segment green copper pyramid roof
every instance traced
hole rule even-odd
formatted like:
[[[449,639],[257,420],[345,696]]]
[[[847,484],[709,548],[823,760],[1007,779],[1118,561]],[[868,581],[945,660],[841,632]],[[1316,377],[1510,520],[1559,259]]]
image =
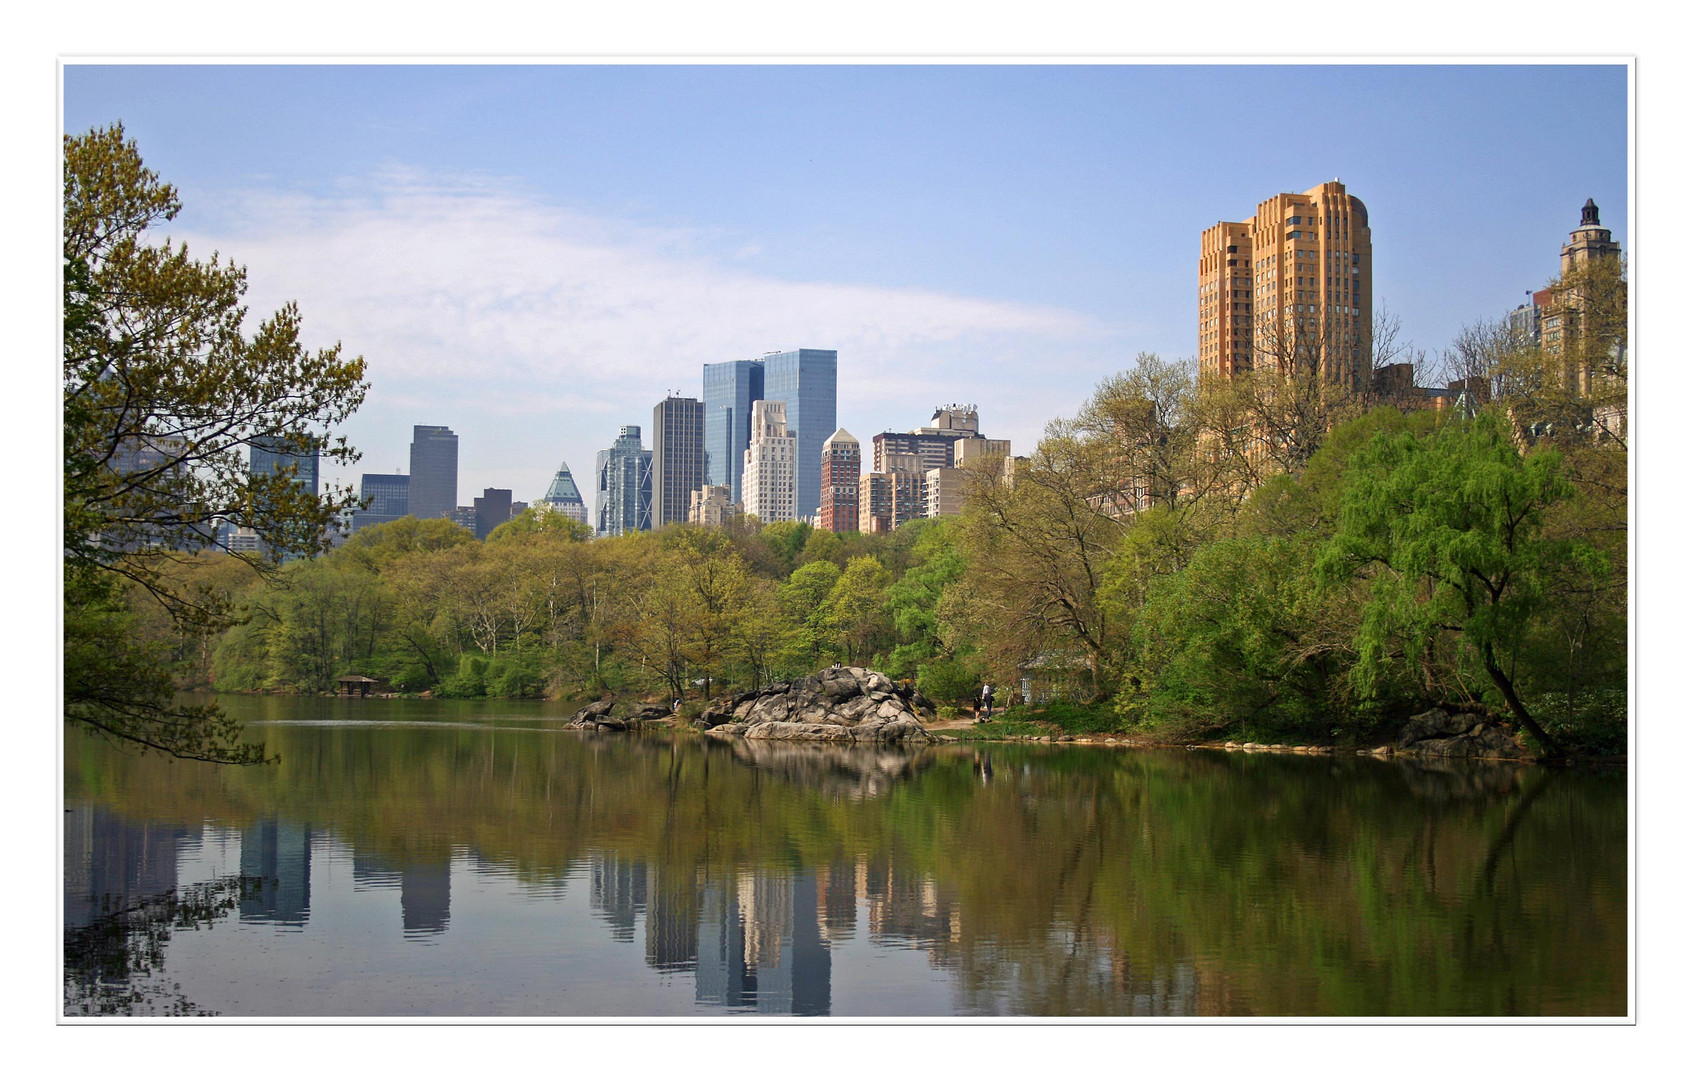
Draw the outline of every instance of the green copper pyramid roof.
[[[562,462],[542,501],[554,504],[582,505],[583,501],[568,466]]]

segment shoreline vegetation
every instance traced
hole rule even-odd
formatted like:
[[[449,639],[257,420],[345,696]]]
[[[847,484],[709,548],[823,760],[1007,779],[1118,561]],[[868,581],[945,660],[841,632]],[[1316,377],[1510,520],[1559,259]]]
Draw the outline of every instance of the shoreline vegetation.
[[[979,471],[960,517],[913,521],[886,535],[834,534],[799,523],[682,526],[599,540],[562,515],[529,509],[481,542],[452,522],[409,519],[363,529],[326,556],[284,564],[265,582],[226,556],[183,557],[172,566],[183,589],[212,593],[239,618],[222,633],[182,638],[145,595],[132,595],[135,629],[172,655],[178,686],[222,692],[326,692],[350,674],[395,691],[445,698],[646,699],[695,711],[733,692],[801,676],[838,662],[883,672],[959,716],[989,682],[996,696],[996,724],[955,738],[1087,736],[1172,745],[1283,745],[1372,749],[1393,743],[1409,719],[1433,709],[1509,722],[1532,757],[1615,757],[1626,752],[1626,634],[1624,496],[1625,452],[1595,443],[1518,445],[1506,419],[1489,412],[1471,419],[1380,408],[1334,426],[1300,473],[1275,474],[1243,496],[1194,497],[1117,516],[1075,492],[1088,440],[1060,435],[1017,464],[1015,482]]]
[[[239,620],[224,632],[182,639],[142,595],[133,598],[138,632],[154,626],[184,689],[323,693],[351,674],[395,691],[445,698],[643,699],[696,711],[725,696],[841,663],[878,670],[958,715],[991,683],[998,719],[954,738],[1095,737],[1173,745],[1319,746],[1369,750],[1393,744],[1410,719],[1432,710],[1508,723],[1530,757],[1614,758],[1626,752],[1625,451],[1592,438],[1525,443],[1497,411],[1471,418],[1382,407],[1333,424],[1298,472],[1273,474],[1245,493],[1172,491],[1168,502],[1117,514],[1090,494],[1125,442],[1057,431],[1006,480],[989,468],[974,473],[963,515],[911,522],[886,535],[834,534],[799,523],[682,526],[599,540],[562,515],[529,509],[481,542],[452,522],[409,519],[363,529],[327,555],[282,565],[266,583],[217,555],[178,560],[181,588],[214,592]],[[1145,359],[1198,399],[1208,398],[1177,366]],[[1090,408],[1124,408],[1123,387],[1109,381]]]
[[[216,706],[178,708],[173,690],[327,692],[345,677],[443,698],[651,698],[692,708],[838,664],[879,671],[946,709],[970,706],[988,683],[1002,708],[1016,696],[1032,705],[1002,715],[998,732],[1148,739],[1171,745],[1391,746],[1419,716],[1491,718],[1538,758],[1618,756],[1627,750],[1627,289],[1624,265],[1611,255],[1577,263],[1550,285],[1559,345],[1527,339],[1504,317],[1463,329],[1437,359],[1402,343],[1394,315],[1378,313],[1369,340],[1339,342],[1313,319],[1256,333],[1254,365],[1225,379],[1145,352],[1102,381],[1074,416],[1052,419],[1030,456],[965,462],[962,512],[871,535],[741,517],[715,529],[681,524],[601,539],[562,514],[531,508],[482,539],[447,520],[407,518],[364,528],[332,547],[334,524],[359,501],[346,488],[320,494],[296,482],[296,466],[252,472],[248,449],[352,462],[358,454],[333,433],[365,398],[364,361],[299,343],[299,314],[288,304],[252,338],[240,333],[244,272],[145,243],[144,229],[171,221],[179,204],[117,127],[66,140],[65,333],[65,674],[67,719],[178,756],[251,764],[266,758]],[[222,552],[213,538],[218,523],[250,528],[262,552]],[[1419,386],[1437,377],[1462,390],[1441,411]],[[1440,737],[1497,740],[1501,732],[1446,729]],[[1339,372],[1347,348],[1374,377]],[[185,325],[176,307],[193,299],[204,320]],[[167,266],[176,292],[144,288]],[[131,326],[151,326],[148,349],[138,351]]]

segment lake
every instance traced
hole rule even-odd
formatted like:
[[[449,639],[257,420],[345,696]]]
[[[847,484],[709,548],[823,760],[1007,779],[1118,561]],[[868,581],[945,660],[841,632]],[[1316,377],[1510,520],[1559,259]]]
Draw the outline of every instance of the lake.
[[[1624,1016],[1628,1003],[1628,802],[1625,770],[1419,764],[1401,760],[1025,744],[876,750],[661,735],[565,733],[563,703],[223,698],[282,763],[234,769],[132,754],[78,730],[65,730],[65,1015],[388,1016]]]

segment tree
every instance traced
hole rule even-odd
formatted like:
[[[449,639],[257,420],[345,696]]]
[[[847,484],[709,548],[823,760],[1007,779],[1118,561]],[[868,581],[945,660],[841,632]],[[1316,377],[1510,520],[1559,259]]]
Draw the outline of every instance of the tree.
[[[488,542],[496,544],[513,542],[543,536],[557,536],[575,542],[587,541],[593,537],[593,531],[588,525],[576,521],[565,514],[538,506],[530,506],[523,512],[493,529],[487,538]]]
[[[145,167],[135,145],[116,126],[65,139],[63,265],[65,716],[111,736],[183,757],[238,764],[263,761],[263,747],[239,742],[239,727],[215,708],[176,706],[157,652],[130,642],[121,582],[144,590],[168,612],[179,634],[200,635],[231,624],[231,606],[216,592],[184,587],[169,566],[217,544],[218,523],[253,528],[272,556],[326,550],[329,527],[359,502],[348,488],[323,496],[296,482],[295,467],[251,476],[243,453],[255,445],[294,455],[320,453],[342,464],[358,459],[345,440],[328,435],[364,400],[364,360],[342,358],[339,346],[310,352],[299,343],[300,315],[291,303],[246,332],[245,271],[231,262],[192,260],[185,246],[148,243],[147,231],[175,218],[181,206],[174,189]],[[265,558],[242,555],[264,570]]]
[[[1543,522],[1550,509],[1572,495],[1560,452],[1546,447],[1522,456],[1504,421],[1489,412],[1472,423],[1451,423],[1426,440],[1410,434],[1375,436],[1352,462],[1349,482],[1340,501],[1337,533],[1319,557],[1321,574],[1340,581],[1365,574],[1372,589],[1355,643],[1360,660],[1352,673],[1361,691],[1370,693],[1394,658],[1392,643],[1403,638],[1405,656],[1452,636],[1465,643],[1516,719],[1548,750],[1560,753],[1560,746],[1529,712],[1517,688],[1514,657],[1553,584],[1567,575],[1595,573],[1601,560],[1596,550],[1575,541],[1546,535]]]
[[[1123,631],[1099,603],[1103,577],[1126,525],[1115,501],[1102,488],[1100,470],[1093,466],[1100,449],[1066,432],[1065,425],[1054,424],[1029,460],[1018,462],[1011,484],[992,467],[968,468],[968,497],[959,534],[968,556],[970,587],[949,606],[948,621],[967,622],[991,673],[1007,678],[1023,663],[1047,651],[1076,659],[1091,672],[1094,697],[1105,699],[1114,683],[1113,670]]]
[[[963,578],[967,570],[967,560],[954,541],[955,522],[951,519],[934,519],[927,522],[928,528],[913,545],[916,561],[889,588],[889,606],[895,629],[902,640],[889,656],[890,671],[903,675],[916,673],[918,665],[944,654],[937,607],[945,590]]]
[[[877,559],[870,556],[852,558],[832,587],[825,603],[825,629],[850,663],[867,663],[875,653],[877,643],[889,630],[888,591],[893,576]]]
[[[1197,453],[1197,388],[1192,364],[1162,361],[1157,355],[1148,352],[1138,354],[1132,368],[1104,379],[1076,418],[1058,429],[1097,452],[1079,456],[1079,462],[1098,472],[1096,483],[1118,511],[1137,511],[1160,505],[1172,510],[1196,500],[1213,488],[1210,478],[1198,469],[1206,463]]]
[[[1350,623],[1338,617],[1337,589],[1325,590],[1298,569],[1312,560],[1308,543],[1279,537],[1245,537],[1218,541],[1203,548],[1182,572],[1158,579],[1133,628],[1135,676],[1121,692],[1121,708],[1147,707],[1153,720],[1173,724],[1189,737],[1241,723],[1264,723],[1280,729],[1323,736],[1337,714],[1333,682],[1347,669]]]
[[[826,651],[829,635],[826,624],[828,612],[827,601],[842,572],[834,562],[820,560],[799,566],[776,591],[784,611],[796,629],[792,641],[805,666],[813,666]]]

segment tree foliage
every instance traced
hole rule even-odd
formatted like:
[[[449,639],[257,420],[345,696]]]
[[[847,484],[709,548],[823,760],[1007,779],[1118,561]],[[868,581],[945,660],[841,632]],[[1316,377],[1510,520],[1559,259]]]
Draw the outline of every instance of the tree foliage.
[[[329,526],[358,502],[347,489],[320,496],[297,482],[294,468],[250,474],[245,453],[255,445],[299,455],[317,453],[343,463],[357,456],[344,440],[327,434],[364,400],[364,360],[342,358],[339,347],[309,351],[299,341],[300,315],[291,303],[248,330],[245,272],[232,262],[192,259],[185,246],[155,241],[154,230],[175,218],[181,206],[176,191],[148,169],[119,125],[64,139],[64,312],[63,361],[66,717],[119,738],[186,757],[235,762],[257,762],[263,751],[237,741],[237,727],[212,709],[185,709],[171,703],[171,681],[156,653],[128,642],[121,609],[126,587],[143,589],[187,636],[229,626],[232,611],[216,592],[186,585],[170,568],[215,543],[218,523],[254,529],[273,556],[325,550]]]
[[[1598,573],[1603,561],[1593,549],[1569,539],[1546,535],[1543,524],[1550,509],[1573,495],[1560,452],[1550,447],[1522,455],[1502,419],[1489,413],[1473,424],[1446,427],[1430,438],[1376,436],[1356,458],[1340,509],[1338,532],[1325,551],[1319,568],[1334,581],[1368,574],[1373,594],[1355,641],[1362,660],[1355,669],[1358,688],[1370,694],[1399,645],[1404,656],[1415,656],[1447,636],[1459,637],[1517,719],[1550,751],[1560,746],[1528,711],[1518,690],[1514,659],[1553,585],[1565,577]]]

